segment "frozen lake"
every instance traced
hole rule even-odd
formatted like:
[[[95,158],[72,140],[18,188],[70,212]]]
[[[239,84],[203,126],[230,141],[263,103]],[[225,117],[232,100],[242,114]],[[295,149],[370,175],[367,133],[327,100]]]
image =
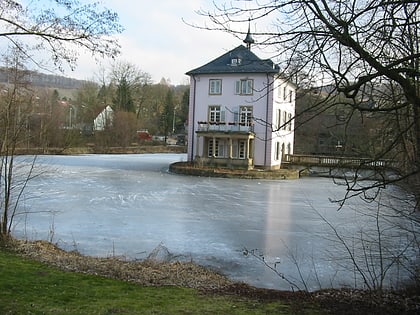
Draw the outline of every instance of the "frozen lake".
[[[37,159],[39,176],[30,181],[21,204],[20,212],[30,212],[17,217],[13,233],[20,238],[50,240],[67,250],[76,249],[83,254],[98,256],[122,255],[132,259],[143,259],[161,243],[179,259],[192,260],[200,264],[214,268],[233,279],[268,288],[291,289],[290,285],[253,256],[244,256],[244,249],[251,250],[257,249],[271,266],[277,262],[277,270],[304,289],[303,281],[310,290],[334,286],[353,286],[355,282],[353,268],[346,263],[347,254],[329,226],[321,219],[320,214],[347,236],[352,242],[357,257],[363,258],[354,245],[360,236],[360,230],[367,231],[370,223],[359,211],[363,204],[357,199],[339,211],[337,204],[331,203],[329,199],[342,197],[346,189],[325,178],[306,178],[288,181],[227,179],[185,176],[170,174],[167,169],[170,163],[187,159],[185,154],[146,154],[136,155],[41,156]],[[405,246],[404,236],[396,236],[389,246],[394,249]]]

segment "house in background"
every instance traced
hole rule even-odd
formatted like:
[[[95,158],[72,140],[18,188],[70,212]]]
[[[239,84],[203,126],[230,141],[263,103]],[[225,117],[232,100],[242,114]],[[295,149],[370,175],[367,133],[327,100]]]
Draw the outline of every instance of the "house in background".
[[[286,154],[293,154],[294,132],[295,100],[296,86],[282,78],[278,66],[270,60],[262,60],[251,51],[252,39],[249,32],[244,41],[248,47],[241,45],[206,64],[187,73],[190,77],[190,90],[188,136],[188,160],[207,165],[251,169],[255,167],[266,169],[279,169]]]
[[[99,113],[94,120],[94,126],[93,124],[94,131],[102,131],[104,130],[112,124],[113,117],[114,113],[113,109],[108,105],[102,109]]]

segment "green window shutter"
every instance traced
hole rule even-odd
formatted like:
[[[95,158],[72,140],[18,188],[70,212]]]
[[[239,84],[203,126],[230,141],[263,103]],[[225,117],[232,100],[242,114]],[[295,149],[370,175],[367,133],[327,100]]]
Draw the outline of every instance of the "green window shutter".
[[[241,81],[235,81],[235,94],[241,94]]]

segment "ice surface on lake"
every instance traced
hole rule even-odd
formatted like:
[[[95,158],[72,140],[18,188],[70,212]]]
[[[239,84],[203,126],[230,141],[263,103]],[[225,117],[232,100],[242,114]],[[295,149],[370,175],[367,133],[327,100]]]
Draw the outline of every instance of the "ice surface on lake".
[[[305,178],[287,181],[228,179],[175,175],[168,172],[169,163],[186,160],[185,154],[145,154],[135,155],[43,156],[38,158],[40,176],[30,181],[21,205],[21,211],[30,211],[25,215],[21,215],[14,230],[15,235],[22,238],[51,240],[64,249],[78,249],[82,254],[99,256],[122,255],[132,259],[143,259],[161,243],[168,248],[171,254],[214,268],[234,279],[262,287],[290,289],[290,285],[281,279],[254,257],[243,255],[244,249],[251,250],[257,249],[271,266],[277,262],[278,271],[298,284],[302,282],[297,269],[302,272],[310,290],[330,286],[353,285],[352,268],[340,267],[343,263],[337,260],[337,255],[343,258],[343,249],[332,236],[332,231],[321,219],[317,211],[344,231],[356,236],[363,219],[354,209],[361,202],[356,200],[356,206],[347,206],[337,212],[338,205],[331,203],[328,199],[343,197],[344,187],[333,184],[332,180],[324,178]]]

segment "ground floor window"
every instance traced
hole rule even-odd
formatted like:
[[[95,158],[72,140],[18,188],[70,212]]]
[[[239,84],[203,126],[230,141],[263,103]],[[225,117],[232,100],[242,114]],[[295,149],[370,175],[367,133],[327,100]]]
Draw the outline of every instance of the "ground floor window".
[[[211,157],[216,156],[215,152],[216,154],[215,147],[219,146],[218,145],[218,140],[213,141],[211,138],[208,143],[208,157]]]
[[[241,159],[245,159],[246,155],[246,141],[242,140],[233,140],[232,143],[232,158]]]
[[[232,158],[245,159],[247,155],[247,140],[233,140],[231,141],[227,139],[222,139],[218,138],[214,139],[209,138],[207,142],[207,151],[208,157],[212,157],[227,158],[231,153]],[[231,142],[232,147],[229,146]]]
[[[209,139],[208,146],[208,157],[224,157],[225,155],[225,141],[218,139],[212,140],[214,139]]]
[[[246,155],[246,148],[245,141],[239,141],[239,146],[238,155],[240,159],[245,159]]]

